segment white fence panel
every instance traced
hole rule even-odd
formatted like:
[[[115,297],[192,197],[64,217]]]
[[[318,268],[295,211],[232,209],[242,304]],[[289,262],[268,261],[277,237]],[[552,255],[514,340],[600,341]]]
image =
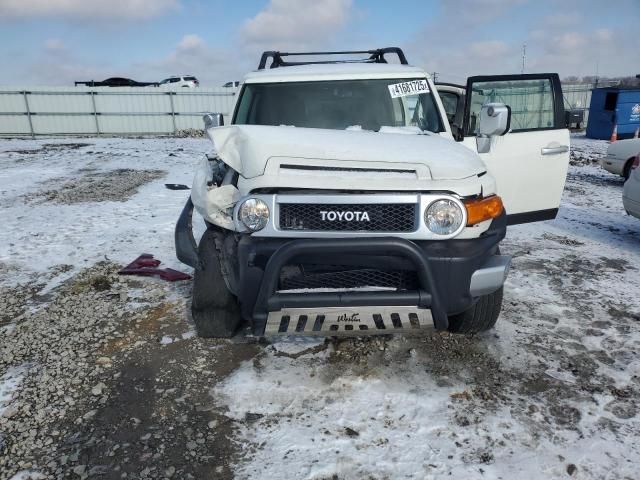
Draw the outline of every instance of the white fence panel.
[[[0,90],[0,112],[25,112],[25,103],[24,96],[17,91],[13,92],[4,92]]]
[[[18,115],[0,115],[0,130],[1,134],[15,136],[19,136],[30,135],[31,133],[28,117],[25,115],[22,114]]]
[[[33,130],[39,135],[52,135],[63,134],[67,135],[74,134],[90,135],[96,133],[95,122],[92,115],[77,115],[69,116],[47,115],[34,115],[30,118],[33,125]]]
[[[171,116],[167,115],[160,116],[156,115],[142,116],[109,115],[109,116],[99,116],[99,125],[101,134],[115,135],[169,134],[174,133],[174,129]]]
[[[232,88],[206,88],[171,90],[155,87],[130,88],[126,87],[48,87],[18,88],[0,87],[0,136],[73,135],[140,135],[173,134],[178,130],[190,128],[202,129],[202,115],[206,113],[222,113],[228,122],[237,90]]]
[[[29,106],[30,113],[47,114],[53,114],[62,112],[67,113],[82,113],[86,114],[93,111],[91,96],[85,93],[79,94],[69,94],[61,92],[42,92],[32,91],[30,94],[26,95]]]
[[[238,90],[234,88],[182,88],[174,91],[159,87],[0,87],[0,136],[74,135],[137,135],[174,134],[177,130],[202,128],[202,115],[206,113],[223,113],[228,124]],[[566,108],[585,109],[585,124],[587,120],[592,84],[564,84],[563,89]]]

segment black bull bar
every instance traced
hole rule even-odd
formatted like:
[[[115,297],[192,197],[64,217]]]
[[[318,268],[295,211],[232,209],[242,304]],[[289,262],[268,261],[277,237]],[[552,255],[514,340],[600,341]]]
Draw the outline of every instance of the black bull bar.
[[[412,306],[431,310],[436,330],[446,330],[448,326],[448,317],[435,287],[435,279],[430,266],[421,249],[412,242],[401,238],[390,238],[293,240],[281,246],[269,259],[266,265],[262,282],[258,292],[253,313],[253,332],[260,335],[264,332],[269,313],[286,308],[305,308],[375,306]],[[295,293],[277,292],[280,273],[283,267],[297,257],[305,254],[322,255],[343,254],[364,255],[368,254],[401,256],[405,258],[415,265],[420,289],[412,291],[377,291],[313,292]]]

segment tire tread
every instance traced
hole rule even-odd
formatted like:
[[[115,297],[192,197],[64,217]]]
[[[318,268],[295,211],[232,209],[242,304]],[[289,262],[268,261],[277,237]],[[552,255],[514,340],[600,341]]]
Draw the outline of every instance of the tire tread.
[[[202,269],[196,269],[194,275],[191,311],[198,336],[205,338],[228,338],[233,336],[237,330],[241,320],[237,300],[229,291],[222,275],[216,245],[216,235],[214,231],[208,230],[203,236],[199,245],[199,256],[203,264]]]
[[[495,326],[501,310],[503,295],[503,287],[490,294],[480,297],[474,305],[465,311],[459,314],[449,316],[449,326],[448,330],[453,333],[477,333],[489,330]]]

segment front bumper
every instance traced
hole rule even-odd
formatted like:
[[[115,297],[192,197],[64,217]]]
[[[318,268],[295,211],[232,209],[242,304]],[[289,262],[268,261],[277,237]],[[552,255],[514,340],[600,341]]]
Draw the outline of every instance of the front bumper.
[[[431,241],[410,240],[394,237],[301,239],[259,238],[249,235],[241,235],[234,252],[232,265],[237,281],[230,287],[239,300],[243,318],[250,322],[255,335],[261,336],[267,333],[325,334],[329,335],[352,334],[354,318],[366,318],[363,322],[358,321],[359,333],[390,333],[424,326],[426,319],[438,330],[447,330],[448,316],[466,310],[481,296],[495,291],[504,284],[511,257],[498,255],[498,244],[505,237],[507,221],[505,214],[494,220],[487,231],[475,239]],[[418,279],[417,288],[409,290],[303,291],[278,291],[282,268],[293,264],[338,265],[350,267],[413,271]],[[176,227],[176,251],[179,259],[195,268],[200,264],[193,236],[189,231],[191,211],[188,202]],[[219,231],[220,235],[238,235],[232,232]]]
[[[600,160],[600,164],[602,168],[613,174],[618,175],[622,175],[623,173],[625,162],[618,159],[614,157],[605,156]]]
[[[240,301],[243,317],[251,322],[255,335],[263,335],[271,323],[290,326],[280,333],[325,333],[324,325],[314,331],[315,322],[309,315],[326,315],[328,321],[331,313],[339,314],[334,307],[341,307],[346,317],[360,312],[360,317],[370,315],[383,315],[384,307],[412,307],[417,317],[428,310],[436,330],[447,330],[449,315],[462,312],[471,306],[478,297],[495,291],[503,285],[510,263],[510,257],[498,255],[498,244],[504,237],[506,230],[506,215],[494,220],[486,234],[473,240],[415,241],[392,237],[383,238],[311,239],[290,240],[276,239],[257,239],[246,235],[237,243],[238,281],[236,294]],[[414,290],[370,291],[303,291],[292,293],[278,292],[278,284],[282,268],[291,263],[330,264],[362,267],[400,269],[415,271],[420,285]],[[330,334],[339,334],[349,326],[346,322],[335,330],[329,330]],[[307,317],[306,324],[301,325],[299,319]],[[300,314],[295,320],[291,314]],[[399,324],[406,326],[406,321]],[[391,322],[396,329],[396,322]]]
[[[637,218],[640,218],[640,202],[625,196],[623,196],[623,205],[627,213]]]

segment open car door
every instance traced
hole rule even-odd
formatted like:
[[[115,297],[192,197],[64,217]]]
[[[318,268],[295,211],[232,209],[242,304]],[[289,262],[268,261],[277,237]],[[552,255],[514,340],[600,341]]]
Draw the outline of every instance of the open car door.
[[[464,144],[478,153],[495,179],[498,193],[504,202],[509,224],[517,224],[552,219],[556,217],[564,187],[569,161],[569,132],[564,123],[564,104],[560,81],[557,74],[523,74],[516,75],[482,76],[470,77],[467,82],[463,127]],[[502,103],[510,108],[510,123],[505,134],[482,138],[478,135],[482,106],[491,103]]]

